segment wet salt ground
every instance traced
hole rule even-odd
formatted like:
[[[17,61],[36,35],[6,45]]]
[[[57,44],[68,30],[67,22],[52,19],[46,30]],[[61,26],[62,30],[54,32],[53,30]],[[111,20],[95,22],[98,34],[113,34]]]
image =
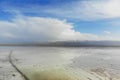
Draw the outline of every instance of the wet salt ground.
[[[14,62],[19,68],[28,67],[28,72],[29,70],[29,68],[32,67],[38,68],[40,67],[41,69],[47,67],[58,67],[62,66],[63,67],[67,70],[75,70],[75,73],[73,74],[83,75],[82,77],[86,75],[87,74],[89,78],[91,75],[97,76],[100,75],[99,77],[102,76],[107,76],[105,75],[109,74],[108,77],[116,78],[114,77],[116,77],[120,80],[120,52],[119,48],[64,48],[46,47],[22,47],[14,48],[13,46],[13,53],[12,57],[14,61]],[[17,74],[16,79],[10,79],[13,80],[18,80],[20,79],[20,75],[14,71],[7,61],[7,59],[6,62],[3,62],[1,60],[1,58],[5,60],[7,55],[10,50],[8,50],[8,52],[1,52],[5,54],[1,54],[0,61],[3,63],[0,63],[3,67],[7,67],[4,69],[0,68],[0,75],[2,77],[1,75],[11,75],[11,70],[12,72]],[[15,77],[10,76],[6,76],[6,77],[13,78]],[[100,79],[104,80],[106,79],[102,78]],[[85,80],[89,80],[90,79],[88,78]],[[97,80],[97,79],[94,78],[93,80]],[[118,79],[114,79],[112,80],[116,80]],[[3,50],[2,48],[0,51]],[[3,80],[1,77],[0,79]],[[110,80],[111,78],[107,79]],[[6,79],[4,80],[9,80],[7,79]],[[2,73],[4,72],[5,74]],[[2,64],[4,63],[4,65]],[[91,74],[88,74],[89,73]],[[99,80],[99,78],[98,79]]]

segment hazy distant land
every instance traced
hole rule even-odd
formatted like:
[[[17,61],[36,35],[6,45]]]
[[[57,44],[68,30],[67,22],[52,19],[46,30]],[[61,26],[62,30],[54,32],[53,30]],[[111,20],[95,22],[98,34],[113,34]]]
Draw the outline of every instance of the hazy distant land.
[[[42,46],[55,47],[120,47],[120,41],[58,41],[54,42],[48,42],[36,43],[32,42],[34,43],[8,43],[0,44],[0,46]]]

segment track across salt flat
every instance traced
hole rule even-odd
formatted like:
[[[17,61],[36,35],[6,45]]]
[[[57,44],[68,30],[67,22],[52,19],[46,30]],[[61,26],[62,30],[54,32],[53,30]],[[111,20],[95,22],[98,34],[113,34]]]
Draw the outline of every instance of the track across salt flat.
[[[23,80],[23,79],[19,73],[13,68],[9,62],[8,56],[10,51],[11,50],[5,49],[0,49],[0,80]]]
[[[29,80],[27,76],[20,70],[18,68],[13,62],[12,59],[12,55],[13,51],[11,50],[8,57],[9,58],[9,62],[14,69],[26,80]]]

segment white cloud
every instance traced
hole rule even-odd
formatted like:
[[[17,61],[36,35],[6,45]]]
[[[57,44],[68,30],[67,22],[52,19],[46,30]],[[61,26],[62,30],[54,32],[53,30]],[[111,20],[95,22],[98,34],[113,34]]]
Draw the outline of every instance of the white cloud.
[[[75,1],[71,3],[69,3],[65,5],[61,6],[63,7],[51,8],[43,10],[45,11],[45,12],[54,14],[64,17],[79,19],[84,20],[95,20],[109,18],[117,18],[119,17],[120,19],[120,0],[88,0],[90,1],[86,0],[88,1]]]
[[[7,33],[3,33],[2,36],[5,37],[10,38],[14,38],[18,36],[13,36],[15,35],[7,32],[6,32]]]
[[[108,35],[112,33],[109,31],[104,31],[104,33]]]
[[[0,31],[1,35],[0,35],[1,37],[7,39],[5,38],[10,39],[8,38],[15,40],[21,40],[30,42],[32,41],[34,42],[38,41],[36,42],[47,41],[68,40],[96,40],[98,37],[96,35],[90,34],[85,33],[87,34],[85,34],[78,32],[73,29],[73,24],[71,23],[66,22],[68,21],[62,20],[51,18],[35,17],[18,16],[16,17],[10,21],[0,21]]]
[[[109,0],[109,1],[105,3],[103,9],[100,10],[102,10],[104,14],[106,14],[107,17],[120,17],[120,0]]]
[[[97,19],[112,18],[116,18],[120,17],[120,7],[119,3],[120,5],[120,0],[103,0],[99,1],[87,1],[83,3],[84,7],[81,8],[83,8],[82,12],[83,10],[83,14],[84,16],[82,17],[89,19],[89,18],[94,20],[95,19],[96,20]],[[77,6],[78,8],[80,7],[78,6]],[[88,17],[85,17],[86,16]]]

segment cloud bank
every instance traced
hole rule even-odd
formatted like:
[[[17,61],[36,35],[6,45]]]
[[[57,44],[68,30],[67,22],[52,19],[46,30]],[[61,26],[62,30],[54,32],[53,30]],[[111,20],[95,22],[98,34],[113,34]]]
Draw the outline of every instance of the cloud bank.
[[[65,20],[61,20],[53,18],[34,17],[21,16],[17,16],[14,18],[10,20],[12,21],[0,21],[0,34],[1,32],[0,36],[1,40],[5,40],[19,42],[25,41],[28,42],[37,42],[50,41],[73,40],[96,40],[97,38],[97,36],[96,35],[84,33],[85,34],[75,31],[73,28],[73,24],[68,22]]]
[[[109,40],[116,39],[118,38],[114,38],[111,36],[101,36],[101,37],[94,34],[86,33],[84,33],[78,32],[74,30],[74,26],[73,23],[70,23],[65,20],[62,20],[54,18],[37,17],[24,16],[20,15],[22,16],[17,16],[13,18],[9,21],[0,21],[0,39],[1,37],[0,42],[4,41],[2,42],[44,42],[48,41],[46,42],[55,41],[66,41],[73,40],[77,41],[82,40]],[[108,31],[106,32],[105,30],[105,33],[108,33]]]

